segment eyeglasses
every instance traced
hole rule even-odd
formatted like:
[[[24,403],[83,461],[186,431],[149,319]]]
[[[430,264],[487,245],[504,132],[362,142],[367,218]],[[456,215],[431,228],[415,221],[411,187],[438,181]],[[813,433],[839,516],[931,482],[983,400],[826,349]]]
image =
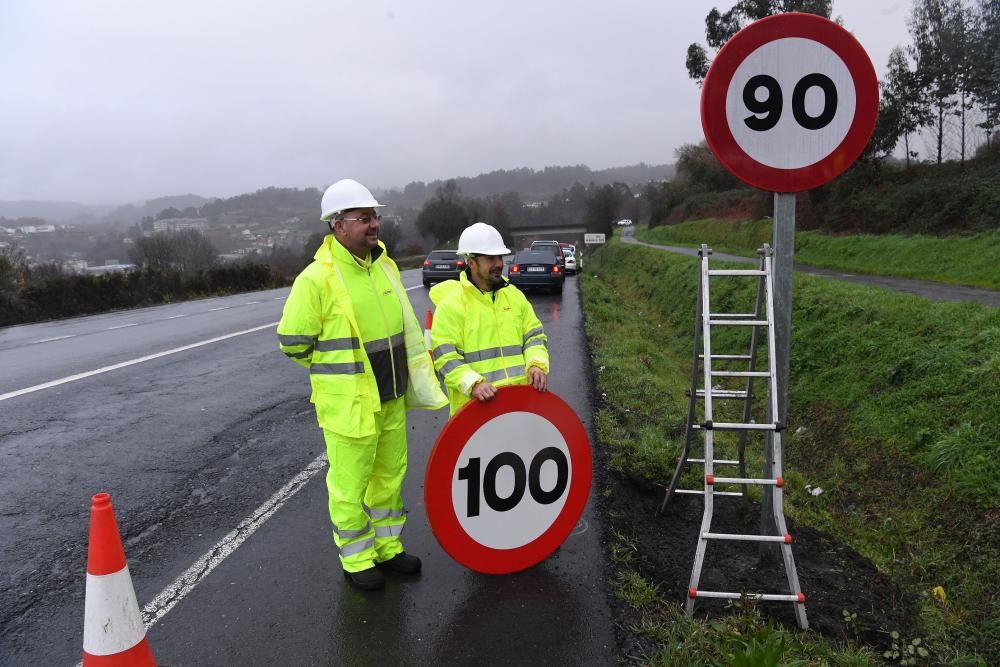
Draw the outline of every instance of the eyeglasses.
[[[338,220],[349,222],[360,222],[366,225],[370,225],[372,221],[381,222],[383,216],[380,214],[366,214],[362,216],[357,218],[338,218]]]

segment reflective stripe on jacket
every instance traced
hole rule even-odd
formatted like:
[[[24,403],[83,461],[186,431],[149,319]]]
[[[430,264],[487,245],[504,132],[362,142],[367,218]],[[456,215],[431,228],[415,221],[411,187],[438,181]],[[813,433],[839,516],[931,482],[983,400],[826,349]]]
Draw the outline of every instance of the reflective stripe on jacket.
[[[523,293],[510,283],[490,293],[482,293],[463,272],[458,281],[452,280],[441,282],[430,290],[430,297],[436,306],[432,327],[432,345],[435,367],[444,380],[453,414],[469,400],[472,388],[481,378],[498,387],[527,383],[527,367],[536,366],[548,374],[549,359],[543,327]]]
[[[402,310],[402,347],[398,346],[399,334],[378,326],[379,319],[385,320],[372,303],[363,303],[360,314],[355,308],[351,293],[359,294],[358,289],[349,289],[349,281],[369,279],[353,257],[332,235],[328,235],[314,257],[314,261],[297,277],[287,300],[277,329],[280,349],[296,362],[310,369],[311,400],[315,405],[320,426],[342,435],[364,437],[375,432],[374,413],[381,409],[379,387],[368,351],[374,353],[373,347],[402,351],[405,357],[408,380],[405,386],[406,408],[439,409],[447,402],[434,375],[425,347],[423,334],[401,282],[398,268],[385,252],[382,244],[372,252],[371,273],[380,272],[379,283],[392,290]],[[381,338],[367,341],[362,331],[380,330]],[[358,324],[361,317],[368,319],[363,327]]]

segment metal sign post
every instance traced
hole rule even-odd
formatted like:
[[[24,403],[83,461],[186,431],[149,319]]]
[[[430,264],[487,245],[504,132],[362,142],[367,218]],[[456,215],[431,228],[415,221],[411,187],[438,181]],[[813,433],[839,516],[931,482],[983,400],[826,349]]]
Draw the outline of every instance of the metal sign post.
[[[775,362],[776,386],[769,387],[769,392],[775,392],[777,397],[778,414],[773,416],[773,420],[787,425],[788,407],[788,386],[790,374],[790,355],[795,211],[796,195],[792,193],[774,193],[773,235],[773,259],[772,264],[774,291],[774,318],[776,357]],[[772,494],[763,494],[760,527],[761,534],[777,534],[777,527],[774,521]],[[766,435],[763,472],[762,478],[773,477],[774,455],[773,432]],[[779,556],[778,545],[763,541],[760,545],[760,555],[762,559],[777,560]],[[786,451],[789,446],[789,436],[786,430],[784,443]]]

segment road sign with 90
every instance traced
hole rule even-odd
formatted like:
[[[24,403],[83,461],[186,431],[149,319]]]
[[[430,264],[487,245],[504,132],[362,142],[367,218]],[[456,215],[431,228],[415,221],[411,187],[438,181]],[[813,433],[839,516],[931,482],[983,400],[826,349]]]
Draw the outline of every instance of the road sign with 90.
[[[459,562],[473,570],[491,573],[517,572],[542,560],[564,541],[578,521],[588,495],[591,476],[590,448],[584,428],[570,407],[551,392],[542,394],[527,386],[503,387],[494,400],[486,403],[470,402],[446,424],[430,456],[425,481],[425,502],[433,532],[444,549]]]
[[[702,120],[708,144],[719,159],[733,174],[757,188],[779,192],[795,192],[818,186],[843,172],[862,152],[874,128],[878,110],[878,86],[874,70],[863,48],[845,29],[826,19],[808,14],[787,13],[765,18],[744,28],[726,43],[713,62],[704,84],[702,99]]]

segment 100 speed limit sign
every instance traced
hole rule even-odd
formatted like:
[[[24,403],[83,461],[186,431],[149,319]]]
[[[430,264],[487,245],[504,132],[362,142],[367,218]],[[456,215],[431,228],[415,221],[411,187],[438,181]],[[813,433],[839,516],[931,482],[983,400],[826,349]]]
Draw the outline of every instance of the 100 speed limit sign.
[[[832,21],[811,14],[789,13],[772,16],[752,23],[732,37],[717,54],[704,81],[701,106],[702,123],[708,145],[724,166],[749,185],[774,192],[798,192],[826,183],[844,171],[862,154],[877,120],[879,91],[874,69],[864,49],[850,33]]]
[[[425,477],[425,503],[432,530],[445,551],[456,560],[474,571],[497,574],[519,571],[540,562],[566,539],[578,522],[588,497],[591,478],[591,452],[586,432],[573,409],[551,392],[541,393],[528,386],[503,387],[491,402],[472,401],[455,414],[442,430],[431,453]]]

